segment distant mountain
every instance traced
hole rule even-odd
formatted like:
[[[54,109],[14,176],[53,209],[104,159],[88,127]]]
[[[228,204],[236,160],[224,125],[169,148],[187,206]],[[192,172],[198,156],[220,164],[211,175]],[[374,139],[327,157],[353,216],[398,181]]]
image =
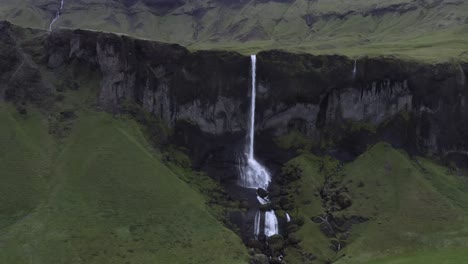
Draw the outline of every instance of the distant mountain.
[[[463,0],[355,0],[351,1],[341,0],[111,0],[82,0],[76,1],[64,0],[64,7],[61,16],[54,24],[54,28],[61,27],[90,29],[122,33],[142,38],[177,43],[197,49],[220,48],[248,52],[269,48],[277,48],[318,53],[340,53],[352,56],[379,54],[397,54],[426,59],[445,57],[457,57],[467,50],[468,42],[468,2]],[[2,0],[0,19],[7,20],[22,26],[48,29],[60,5],[60,0]]]

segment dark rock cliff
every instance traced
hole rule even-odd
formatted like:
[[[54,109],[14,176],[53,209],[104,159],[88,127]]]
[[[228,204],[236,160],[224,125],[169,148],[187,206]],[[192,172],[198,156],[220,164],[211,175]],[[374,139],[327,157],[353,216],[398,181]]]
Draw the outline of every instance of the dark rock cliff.
[[[46,75],[60,76],[60,72],[84,68],[99,74],[99,89],[96,101],[101,108],[113,112],[119,112],[127,102],[134,102],[175,130],[174,138],[190,150],[197,166],[206,166],[216,156],[216,163],[235,163],[236,158],[231,154],[243,140],[248,120],[250,80],[250,59],[237,53],[222,51],[206,51],[190,52],[181,46],[148,41],[112,34],[79,30],[59,30],[49,34],[15,27],[3,21],[0,25],[0,99],[23,103],[29,101],[35,102],[59,89]],[[468,63],[459,63],[431,65],[392,58],[363,58],[357,61],[357,72],[353,74],[354,61],[342,56],[316,56],[308,54],[293,54],[280,51],[265,51],[258,54],[257,76],[258,80],[256,122],[256,131],[266,137],[265,142],[294,130],[299,131],[315,142],[334,141],[333,148],[346,148],[354,154],[359,154],[359,147],[378,140],[386,140],[405,148],[427,154],[448,155],[465,155],[468,151],[468,111],[466,102]],[[268,159],[270,146],[258,146]],[[361,126],[374,128],[365,130]]]

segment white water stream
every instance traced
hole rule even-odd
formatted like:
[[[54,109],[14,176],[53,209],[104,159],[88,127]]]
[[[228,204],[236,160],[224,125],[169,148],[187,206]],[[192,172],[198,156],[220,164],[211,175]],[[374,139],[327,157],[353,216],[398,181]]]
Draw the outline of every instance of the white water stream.
[[[248,151],[246,154],[246,163],[240,170],[240,185],[246,188],[251,188],[256,189],[261,188],[266,190],[271,180],[270,174],[263,165],[262,165],[254,158],[254,143],[255,113],[256,91],[256,55],[251,55],[251,65],[252,69],[251,73],[252,77],[251,100],[251,105],[248,141]],[[259,210],[256,214],[254,222],[254,235],[264,234],[267,236],[271,236],[278,233],[278,221],[274,211],[272,210],[264,212],[264,218]],[[260,204],[265,204],[269,203],[268,198],[263,198],[256,196]],[[264,224],[262,226],[262,219]]]
[[[49,26],[49,31],[52,31],[52,27],[54,23],[58,20],[62,12],[62,11],[64,4],[64,0],[61,0],[61,4],[59,10],[57,10],[55,17],[54,17]]]
[[[357,69],[357,62],[355,59],[354,61],[353,76],[354,79],[356,77]]]

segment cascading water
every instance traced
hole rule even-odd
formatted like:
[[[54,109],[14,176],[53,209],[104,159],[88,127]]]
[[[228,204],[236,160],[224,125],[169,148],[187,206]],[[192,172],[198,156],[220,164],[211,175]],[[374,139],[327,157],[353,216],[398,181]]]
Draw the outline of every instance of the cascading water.
[[[240,173],[240,185],[246,188],[251,188],[256,189],[261,188],[266,190],[271,180],[271,177],[268,171],[254,158],[254,139],[255,117],[256,86],[256,55],[251,55],[251,61],[252,69],[251,73],[252,77],[251,100],[251,106],[248,142],[245,165],[241,166]],[[278,222],[274,210],[265,211],[263,218],[261,212],[257,211],[254,221],[254,234],[258,235],[263,233],[267,236],[271,236],[278,233]],[[260,204],[265,204],[269,203],[268,198],[264,198],[257,196],[257,198]],[[262,219],[264,224],[262,226]]]
[[[64,4],[64,0],[61,0],[61,4],[59,10],[58,9],[54,18],[51,22],[49,26],[49,31],[52,31],[52,27],[54,23],[58,20],[61,14]]]

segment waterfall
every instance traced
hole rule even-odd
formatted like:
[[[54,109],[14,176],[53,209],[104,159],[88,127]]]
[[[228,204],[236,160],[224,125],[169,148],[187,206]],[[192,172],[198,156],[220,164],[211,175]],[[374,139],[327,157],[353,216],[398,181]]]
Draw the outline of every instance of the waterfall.
[[[248,161],[243,165],[241,165],[239,170],[240,174],[240,185],[246,188],[251,188],[256,189],[261,188],[267,190],[269,184],[271,180],[270,174],[265,167],[256,160],[254,156],[254,145],[255,139],[254,135],[255,127],[255,115],[256,93],[256,55],[251,55],[251,74],[252,78],[251,87],[251,98],[250,119],[247,151],[245,159]],[[262,233],[268,236],[278,234],[278,222],[274,210],[265,212],[263,233],[261,230],[262,212],[257,211],[254,222],[254,234],[258,235]],[[260,204],[265,204],[269,203],[269,199],[256,196]]]
[[[286,211],[285,214],[287,222],[290,222],[291,220],[290,216]]]
[[[278,234],[278,221],[274,211],[272,210],[265,212],[265,225],[264,232],[267,237],[269,237],[273,235]]]
[[[357,60],[354,60],[353,76],[354,79],[356,77],[357,69]]]
[[[254,160],[254,137],[255,117],[256,95],[256,55],[251,55],[251,104],[250,115],[249,144],[248,159],[250,160]]]
[[[260,211],[257,211],[255,216],[254,223],[254,233],[256,236],[260,234],[260,230],[261,216]]]
[[[49,26],[49,31],[52,31],[52,27],[54,23],[58,20],[61,14],[64,4],[64,0],[61,0],[61,4],[59,10],[57,10],[55,17],[54,17]]]
[[[254,145],[255,113],[256,91],[256,56],[251,54],[251,62],[252,66],[251,71],[252,81],[251,98],[250,119],[248,141],[248,150],[246,156],[247,162],[247,166],[243,166],[240,170],[241,170],[241,180],[240,185],[247,188],[253,188],[255,189],[260,188],[267,189],[270,181],[271,181],[271,177],[268,171],[255,159],[254,154]]]

